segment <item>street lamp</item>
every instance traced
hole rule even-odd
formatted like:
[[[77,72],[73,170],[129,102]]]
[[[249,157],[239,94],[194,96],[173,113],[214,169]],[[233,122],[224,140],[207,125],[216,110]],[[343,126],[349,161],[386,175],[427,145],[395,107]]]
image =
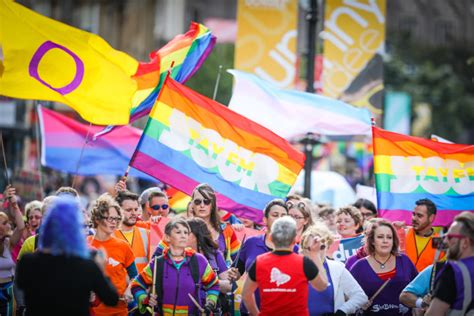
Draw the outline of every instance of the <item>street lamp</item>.
[[[311,200],[311,178],[313,162],[314,162],[313,156],[313,152],[314,146],[320,144],[320,135],[315,134],[308,132],[305,137],[298,142],[304,146],[305,161],[304,168],[305,173],[304,182],[304,190],[303,195]]]

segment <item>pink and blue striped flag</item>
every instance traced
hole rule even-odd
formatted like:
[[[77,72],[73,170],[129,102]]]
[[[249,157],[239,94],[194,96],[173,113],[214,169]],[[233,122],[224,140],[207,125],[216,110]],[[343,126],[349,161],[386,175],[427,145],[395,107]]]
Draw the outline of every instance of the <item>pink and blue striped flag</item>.
[[[101,127],[82,124],[68,117],[51,110],[38,106],[38,112],[41,134],[41,141],[42,145],[41,156],[42,165],[60,171],[68,173],[84,175],[95,175],[102,174],[123,175],[127,169],[128,163],[143,131],[132,127],[126,126],[123,128],[115,130],[94,141],[90,139],[94,132],[100,131]],[[137,170],[131,170],[129,175],[140,177],[146,179],[153,179]],[[81,151],[84,146],[82,157],[80,160]]]

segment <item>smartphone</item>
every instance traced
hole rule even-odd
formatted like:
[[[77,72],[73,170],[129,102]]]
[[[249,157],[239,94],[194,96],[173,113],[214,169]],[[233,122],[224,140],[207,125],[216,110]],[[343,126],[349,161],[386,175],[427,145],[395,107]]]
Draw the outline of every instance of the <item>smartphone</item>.
[[[432,248],[437,249],[444,250],[448,248],[448,246],[444,241],[442,237],[433,237],[432,240]]]

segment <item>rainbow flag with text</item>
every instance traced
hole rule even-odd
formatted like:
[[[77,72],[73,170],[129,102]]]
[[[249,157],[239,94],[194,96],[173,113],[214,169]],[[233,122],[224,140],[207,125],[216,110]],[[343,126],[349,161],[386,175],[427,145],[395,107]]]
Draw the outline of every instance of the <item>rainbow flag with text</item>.
[[[434,225],[449,225],[457,214],[462,211],[474,211],[474,146],[470,145],[439,143],[435,141],[394,133],[373,127],[374,170],[376,182],[379,215],[390,220],[402,220],[408,223],[411,221],[411,214],[417,200],[427,198],[434,202],[438,210]]]
[[[168,77],[162,88],[156,103],[151,112],[145,129],[130,163],[131,166],[160,180],[187,194],[191,194],[195,186],[204,182],[212,186],[217,193],[219,207],[258,222],[262,221],[262,208],[272,199],[285,197],[293,184],[304,163],[304,155],[291,146],[288,142],[267,129],[234,112],[223,105],[199,94]]]

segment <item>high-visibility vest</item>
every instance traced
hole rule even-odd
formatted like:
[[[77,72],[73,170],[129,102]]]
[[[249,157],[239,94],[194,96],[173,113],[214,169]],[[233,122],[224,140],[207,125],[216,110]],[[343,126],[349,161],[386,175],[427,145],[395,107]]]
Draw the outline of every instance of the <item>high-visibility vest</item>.
[[[434,233],[428,238],[430,239],[420,253],[418,253],[416,242],[416,235],[412,227],[407,233],[406,240],[406,254],[414,264],[418,272],[422,271],[428,266],[434,263],[435,253],[436,255],[436,249],[433,248],[431,244],[431,238],[440,236],[436,233]],[[442,253],[439,259],[440,259],[445,255]]]
[[[120,239],[124,240],[129,243],[135,256],[135,263],[139,274],[148,263],[148,258],[150,251],[149,240],[150,234],[148,229],[142,228],[134,226],[133,231],[132,243],[130,244],[122,232],[118,228],[115,232],[115,236]]]

